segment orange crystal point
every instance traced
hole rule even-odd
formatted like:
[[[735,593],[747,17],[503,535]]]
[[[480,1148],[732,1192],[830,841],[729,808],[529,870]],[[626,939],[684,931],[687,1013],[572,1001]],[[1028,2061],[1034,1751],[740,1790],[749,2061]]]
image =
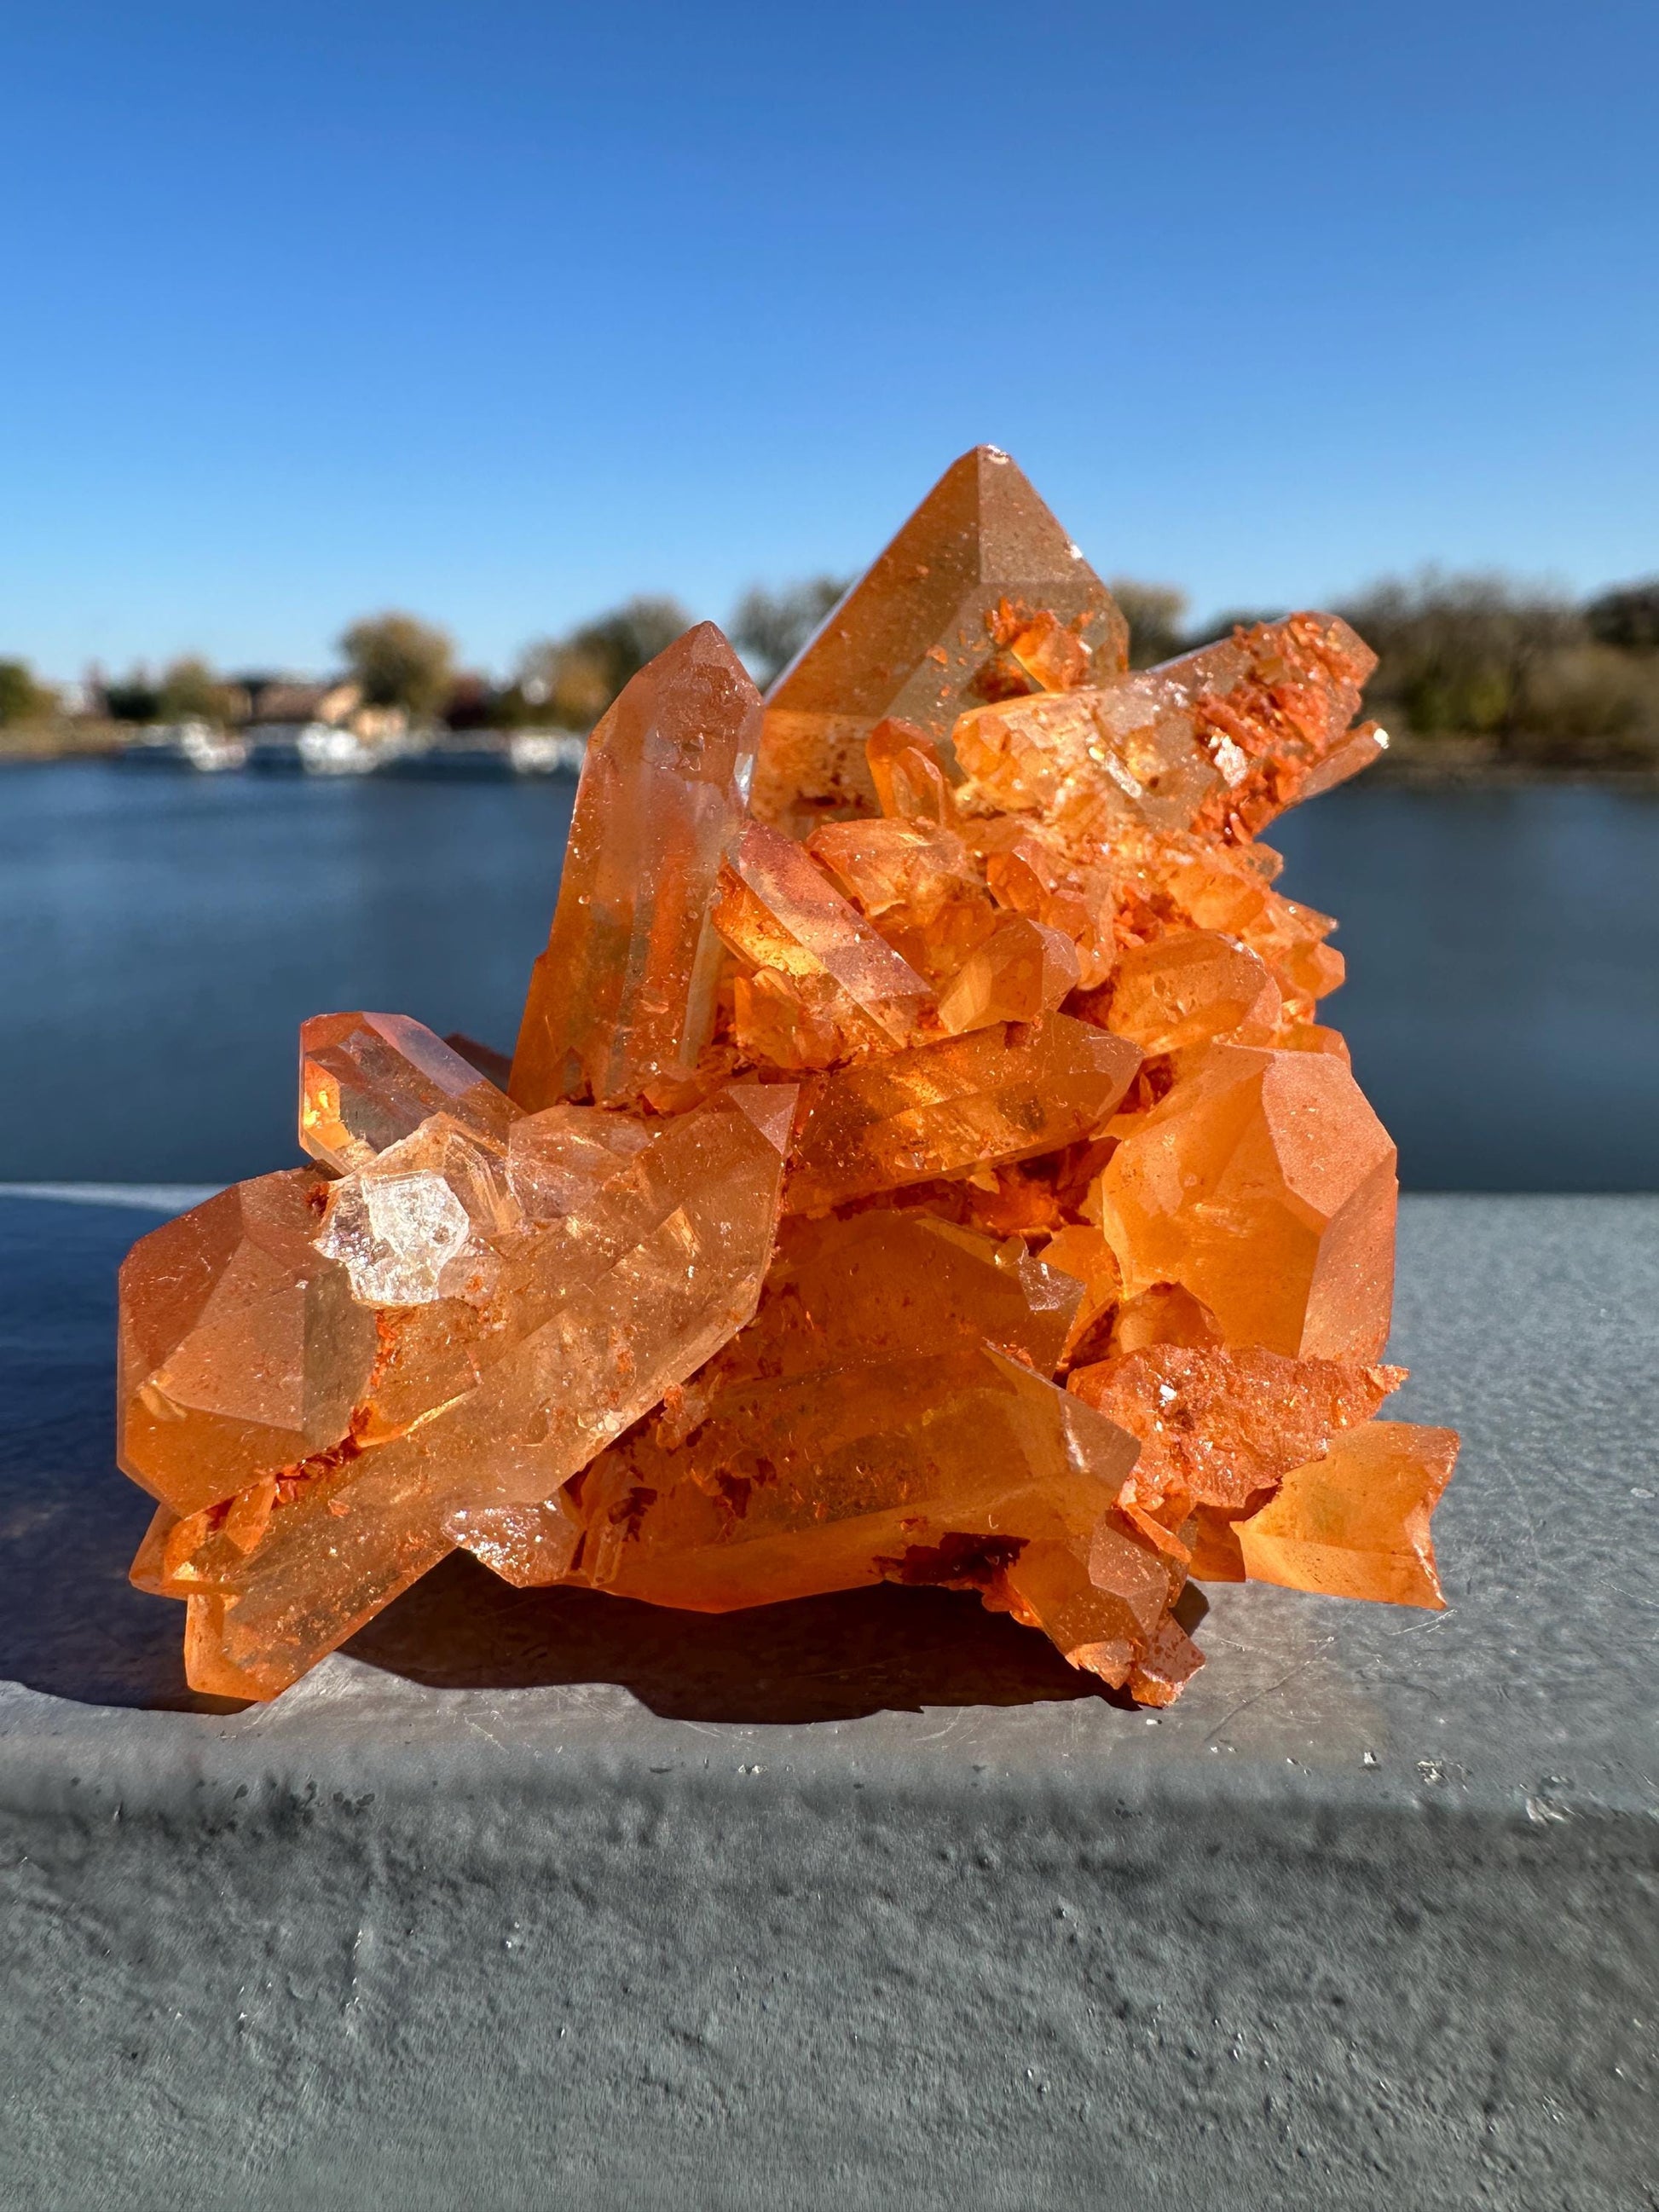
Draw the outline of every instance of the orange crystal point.
[[[1001,817],[972,825],[980,837],[988,886],[997,904],[1008,911],[1021,914],[1070,938],[1079,954],[1080,983],[1085,989],[1098,986],[1109,969],[1114,955],[1113,884],[1104,869],[1072,864],[1030,823]]]
[[[1072,1665],[1121,1688],[1158,1637],[1179,1584],[1158,1551],[1109,1516],[1102,1516],[1087,1535],[1026,1544],[1003,1571],[989,1595],[1024,1623],[1041,1629]]]
[[[1071,938],[1022,915],[1006,916],[970,954],[939,1002],[939,1024],[952,1036],[1003,1022],[1031,1022],[1056,1009],[1079,981],[1079,959]]]
[[[933,738],[917,725],[896,716],[878,720],[866,743],[868,774],[883,815],[890,818],[931,822],[943,827],[955,827],[957,815],[953,793]]]
[[[800,828],[835,814],[874,812],[878,799],[864,746],[877,722],[895,715],[915,722],[941,744],[966,707],[1053,680],[1102,680],[1127,664],[1127,627],[1109,593],[1016,465],[996,447],[977,447],[951,467],[769,695],[752,804],[760,818]],[[1059,646],[1041,617],[1046,611],[1068,631],[1074,651]]]
[[[1217,764],[1223,788],[1211,793],[1199,817],[1198,827],[1251,837],[1278,813],[1369,765],[1382,749],[1375,725],[1346,734],[1377,658],[1340,617],[1301,612],[1283,622],[1241,628],[1232,636],[1164,665],[1156,673],[1191,696],[1196,743]]]
[[[1197,928],[1236,938],[1265,963],[1280,989],[1287,1024],[1308,1024],[1316,1000],[1340,986],[1345,967],[1340,955],[1323,941],[1336,926],[1330,918],[1283,896],[1272,887],[1282,864],[1277,853],[1256,842],[1224,846],[1190,835],[1135,842],[1127,854],[1139,879],[1136,887],[1154,911],[1172,909]]]
[[[807,850],[833,877],[887,942],[931,983],[948,980],[994,926],[995,912],[979,867],[957,831],[922,819],[864,819],[822,824],[811,836]]]
[[[530,1504],[471,1511],[461,1507],[450,1518],[447,1529],[458,1543],[503,1580],[519,1588],[539,1587],[563,1579],[574,1565],[583,1538],[585,1524],[563,1489],[550,1498]]]
[[[564,1103],[522,1117],[514,1124],[508,1143],[507,1174],[514,1199],[530,1221],[546,1224],[577,1215],[608,1179],[646,1147],[659,1132],[649,1121],[626,1113]]]
[[[792,986],[800,1002],[853,1050],[884,1050],[915,1041],[933,1005],[931,988],[841,894],[805,848],[763,823],[751,821],[744,830],[721,877],[721,896],[714,911],[714,926],[730,950],[757,970]]]
[[[505,1094],[429,1030],[404,1016],[353,1012],[313,1017],[301,1025],[299,1140],[305,1152],[341,1174],[362,1166],[388,1146],[409,1136],[431,1114],[445,1113],[483,1143],[503,1146],[517,1109]]]
[[[1030,1029],[995,1027],[835,1072],[805,1085],[811,1115],[797,1151],[785,1203],[790,1211],[815,1213],[872,1194],[1051,1152],[1103,1126],[1128,1087],[1140,1059],[1134,1046],[1058,1013]]]
[[[1241,1044],[1261,1045],[1274,1042],[1282,1009],[1282,996],[1261,958],[1235,940],[1214,933],[1182,930],[1122,952],[1110,978],[1103,1024],[1152,1054],[1226,1038]]]
[[[1364,766],[1382,748],[1374,726],[1344,738],[1375,659],[1340,618],[1306,614],[1249,630],[1178,660],[1085,688],[1009,698],[965,710],[951,733],[954,750],[980,801],[1013,813],[1040,813],[1070,850],[1086,856],[1133,826],[1163,833],[1198,830],[1246,839],[1286,807]]]
[[[954,830],[922,819],[863,818],[822,824],[809,839],[805,848],[820,866],[830,872],[864,915],[879,921],[896,914],[905,929],[922,935],[928,932],[953,897],[969,890],[985,899],[965,842]]]
[[[1158,1283],[1123,1301],[1114,1316],[1110,1344],[1112,1353],[1127,1353],[1157,1345],[1173,1345],[1197,1350],[1222,1343],[1221,1331],[1209,1309],[1178,1284]]]
[[[1093,1187],[1089,1203],[1117,1255],[1130,1295],[1157,1283],[1179,1283],[1212,1310],[1229,1346],[1257,1345],[1287,1355],[1370,1363],[1382,1354],[1389,1322],[1397,1188],[1395,1149],[1344,1062],[1334,1055],[1218,1044],[1181,1057],[1175,1084],[1162,1102],[1133,1121]]]
[[[690,1076],[714,1026],[719,948],[708,919],[720,866],[737,834],[760,731],[760,696],[719,629],[707,623],[688,631],[631,680],[590,737],[549,945],[535,964],[514,1059],[511,1095],[532,1111],[588,1092],[601,1103],[627,1103],[658,1078]]]
[[[1323,1457],[1289,1471],[1269,1504],[1234,1527],[1249,1577],[1320,1594],[1443,1609],[1430,1528],[1433,1509],[1449,1480],[1460,1443],[1455,1431],[1381,1420],[1337,1436]]]
[[[368,1382],[378,1349],[374,1319],[355,1303],[346,1268],[316,1249],[321,1200],[329,1187],[314,1170],[299,1168],[238,1184],[139,1239],[120,1270],[117,1456],[125,1472],[178,1515],[192,1515],[340,1440]]]
[[[1202,1654],[1175,1618],[1165,1616],[1148,1640],[1146,1650],[1131,1670],[1127,1686],[1137,1704],[1163,1708],[1173,1704],[1204,1662]]]
[[[1406,1378],[1401,1370],[1315,1359],[1291,1359],[1258,1347],[1197,1349],[1162,1343],[1073,1370],[1067,1388],[1139,1440],[1143,1449],[1133,1479],[1139,1502],[1183,1496],[1200,1504],[1237,1508],[1295,1467],[1322,1452],[1333,1437],[1370,1419],[1385,1397]]]

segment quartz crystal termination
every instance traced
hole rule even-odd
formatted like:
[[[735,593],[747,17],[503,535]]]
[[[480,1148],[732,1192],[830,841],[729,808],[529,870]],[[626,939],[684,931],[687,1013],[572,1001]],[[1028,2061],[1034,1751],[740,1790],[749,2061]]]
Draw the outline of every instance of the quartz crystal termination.
[[[1068,1663],[1144,1704],[1168,1704],[1201,1662],[1173,1611],[1188,1580],[1273,1581],[1326,1596],[1438,1606],[1430,1516],[1455,1460],[1454,1434],[1376,1417],[1403,1374],[1386,1365],[1396,1188],[1395,1154],[1319,1007],[1343,977],[1328,920],[1284,896],[1264,825],[1375,758],[1382,734],[1354,720],[1371,656],[1340,621],[1301,613],[1132,675],[1110,598],[1011,461],[986,447],[957,462],[778,686],[767,713],[717,631],[692,630],[637,677],[593,733],[549,948],[536,966],[511,1077],[488,1048],[385,1013],[322,1015],[302,1031],[300,1135],[313,1164],[245,1182],[140,1241],[122,1273],[120,1463],[158,1502],[133,1578],[186,1604],[185,1672],[198,1690],[272,1697],[456,1547],[521,1588],[562,1583],[695,1611],[751,1607],[882,1581],[957,1589],[1047,1636]]]
[[[604,1104],[635,1102],[656,1082],[689,1077],[713,1030],[719,952],[709,912],[718,873],[739,828],[758,742],[763,705],[752,683],[718,629],[708,623],[689,631],[632,679],[596,727],[588,744],[550,941],[532,976],[513,1066],[511,1097],[530,1109],[586,1096]]]
[[[906,717],[947,745],[954,721],[967,707],[1011,696],[1066,690],[1119,673],[1127,665],[1127,626],[1110,594],[1015,463],[998,448],[982,445],[959,457],[769,694],[753,798],[756,815],[801,833],[830,815],[876,811],[876,792],[865,742],[884,717]]]

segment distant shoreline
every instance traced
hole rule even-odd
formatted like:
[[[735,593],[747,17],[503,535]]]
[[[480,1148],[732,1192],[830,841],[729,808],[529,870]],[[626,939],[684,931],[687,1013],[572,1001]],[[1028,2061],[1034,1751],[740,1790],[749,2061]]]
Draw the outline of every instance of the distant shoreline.
[[[1589,786],[1639,795],[1659,794],[1659,765],[1550,762],[1500,757],[1488,739],[1462,737],[1428,739],[1396,736],[1387,753],[1346,789],[1447,791]],[[105,724],[71,732],[49,727],[0,733],[0,767],[90,762],[121,764],[135,733],[133,726]],[[457,733],[453,749],[487,756],[494,751],[498,732]],[[270,769],[256,766],[228,772],[264,776]],[[180,761],[179,773],[197,773]],[[508,732],[500,732],[498,740],[504,748]]]
[[[1659,793],[1659,765],[1502,757],[1489,739],[1460,737],[1427,739],[1395,737],[1387,751],[1348,788],[1432,791],[1591,786],[1641,794]]]

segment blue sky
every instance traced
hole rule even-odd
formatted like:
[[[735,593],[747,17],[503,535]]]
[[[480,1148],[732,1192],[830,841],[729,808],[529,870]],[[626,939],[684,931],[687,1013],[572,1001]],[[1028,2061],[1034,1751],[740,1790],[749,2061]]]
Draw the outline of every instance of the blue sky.
[[[1018,457],[1099,568],[1184,583],[1198,607],[1316,603],[1420,562],[1502,566],[1581,588],[1659,569],[1659,11],[1648,5],[1219,5],[744,4],[562,4],[21,0],[0,15],[0,644],[58,676],[198,648],[231,665],[320,664],[350,617],[394,604],[443,621],[484,665],[635,589],[668,590],[719,618],[746,583],[861,566],[955,453],[984,438]]]

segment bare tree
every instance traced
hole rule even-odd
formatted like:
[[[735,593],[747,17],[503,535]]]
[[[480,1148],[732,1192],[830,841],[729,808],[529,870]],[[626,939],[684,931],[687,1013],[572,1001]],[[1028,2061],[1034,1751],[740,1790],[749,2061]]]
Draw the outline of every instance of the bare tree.
[[[1177,587],[1143,582],[1122,576],[1113,580],[1109,587],[1129,627],[1131,665],[1140,669],[1176,656],[1182,649],[1184,623],[1188,604],[1186,593]]]
[[[641,596],[560,637],[530,647],[522,657],[516,690],[530,707],[566,729],[589,730],[634,675],[690,626],[691,615],[671,596]]]
[[[1393,714],[1418,732],[1462,732],[1505,740],[1515,738],[1526,725],[1537,673],[1547,658],[1584,641],[1583,621],[1566,599],[1490,572],[1449,575],[1429,568],[1410,580],[1382,580],[1341,611],[1379,655],[1380,666],[1367,692],[1371,710]]]
[[[1608,590],[1591,600],[1585,609],[1586,622],[1592,635],[1601,644],[1629,652],[1659,653],[1659,576],[1633,584]]]

